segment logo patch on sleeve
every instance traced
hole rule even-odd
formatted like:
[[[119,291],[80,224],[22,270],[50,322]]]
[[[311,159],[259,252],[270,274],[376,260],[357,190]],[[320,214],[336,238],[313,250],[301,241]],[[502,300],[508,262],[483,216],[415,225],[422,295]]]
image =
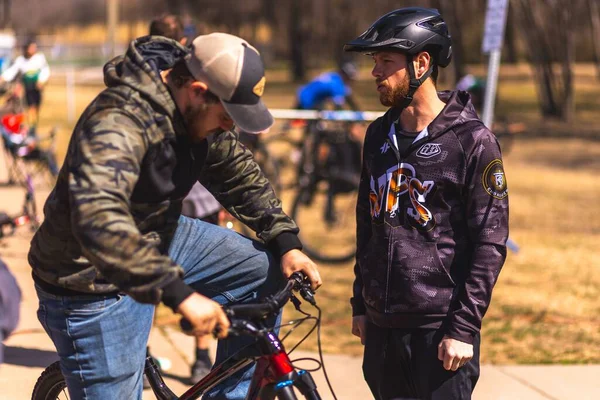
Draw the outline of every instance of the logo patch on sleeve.
[[[508,194],[507,184],[502,162],[501,160],[495,159],[486,166],[482,178],[482,183],[485,190],[489,195],[497,199],[504,199]]]

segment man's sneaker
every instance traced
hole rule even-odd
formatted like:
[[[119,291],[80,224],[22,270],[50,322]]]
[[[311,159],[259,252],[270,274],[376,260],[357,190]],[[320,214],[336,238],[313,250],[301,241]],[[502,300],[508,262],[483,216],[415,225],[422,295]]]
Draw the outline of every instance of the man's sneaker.
[[[211,363],[205,360],[197,359],[194,363],[191,368],[191,375],[189,380],[192,385],[197,383],[209,373],[212,367]]]

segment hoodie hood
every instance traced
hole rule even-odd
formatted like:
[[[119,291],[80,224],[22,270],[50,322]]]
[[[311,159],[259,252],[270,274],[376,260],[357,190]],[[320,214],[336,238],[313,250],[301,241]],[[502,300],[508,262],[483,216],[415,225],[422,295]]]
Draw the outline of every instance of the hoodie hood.
[[[104,83],[108,88],[123,85],[127,86],[141,93],[144,98],[157,106],[172,118],[177,113],[177,108],[167,87],[162,80],[159,72],[171,68],[182,58],[189,54],[189,50],[173,40],[161,37],[151,36],[145,36],[131,42],[125,55],[116,57],[104,66]]]
[[[438,96],[446,105],[440,113],[428,126],[428,138],[432,139],[456,127],[471,121],[480,121],[476,111],[471,101],[470,95],[464,91],[440,91]],[[395,121],[397,121],[402,110],[401,108],[390,108],[383,117],[383,125],[389,127]]]
[[[464,91],[443,91],[438,93],[439,97],[446,105],[440,114],[431,122],[429,129],[430,134],[434,137],[457,126],[461,125],[474,120],[480,121],[476,111],[471,101],[470,95]]]

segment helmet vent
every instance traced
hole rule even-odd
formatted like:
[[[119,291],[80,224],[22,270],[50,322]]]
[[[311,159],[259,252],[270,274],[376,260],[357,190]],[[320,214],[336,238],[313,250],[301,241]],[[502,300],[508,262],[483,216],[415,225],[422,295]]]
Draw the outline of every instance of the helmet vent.
[[[447,30],[445,22],[442,18],[434,18],[429,20],[419,22],[418,25],[424,28],[438,32]]]

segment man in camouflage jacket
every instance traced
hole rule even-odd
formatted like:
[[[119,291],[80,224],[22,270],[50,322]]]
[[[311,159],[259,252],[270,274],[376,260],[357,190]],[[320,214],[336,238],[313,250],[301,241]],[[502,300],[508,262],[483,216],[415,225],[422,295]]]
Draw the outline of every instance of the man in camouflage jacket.
[[[315,288],[322,284],[316,267],[301,251],[297,226],[282,210],[281,203],[246,148],[231,129],[234,123],[249,133],[267,130],[274,120],[260,99],[264,89],[264,69],[258,52],[244,40],[224,33],[196,37],[190,50],[167,38],[145,37],[132,42],[125,56],[116,58],[104,67],[106,89],[88,106],[75,127],[58,181],[44,208],[45,220],[31,243],[29,258],[40,302],[39,319],[56,346],[72,399],[141,399],[143,363],[155,304],[162,302],[192,322],[194,335],[209,334],[220,324],[222,339],[226,336],[229,323],[218,303],[265,296],[279,287],[284,276],[303,270]],[[255,230],[266,248],[229,230],[180,216],[182,201],[197,180],[207,187],[230,213]],[[208,399],[244,399],[251,372],[242,370],[237,379],[213,389]],[[243,344],[237,337],[227,345],[220,343],[217,356],[218,363]]]
[[[436,92],[437,67],[449,65],[451,54],[450,40],[445,23],[437,11],[413,7],[394,11],[380,18],[361,36],[347,45],[347,50],[371,53],[375,64],[372,71],[382,104],[392,108],[369,126],[365,139],[357,209],[357,250],[352,304],[353,314],[353,332],[365,345],[363,371],[375,399],[469,399],[479,376],[479,349],[481,321],[489,305],[493,288],[505,259],[508,230],[508,193],[500,150],[495,137],[478,118],[466,92]]]

